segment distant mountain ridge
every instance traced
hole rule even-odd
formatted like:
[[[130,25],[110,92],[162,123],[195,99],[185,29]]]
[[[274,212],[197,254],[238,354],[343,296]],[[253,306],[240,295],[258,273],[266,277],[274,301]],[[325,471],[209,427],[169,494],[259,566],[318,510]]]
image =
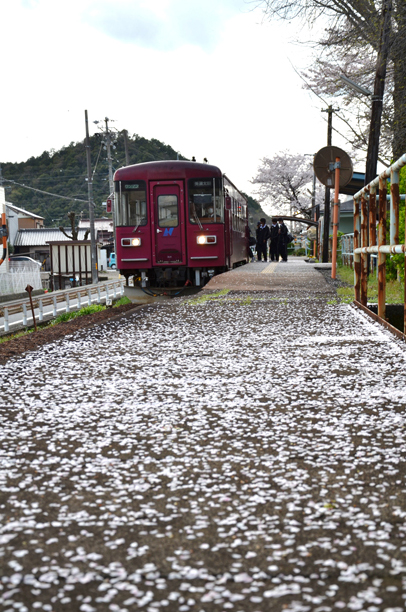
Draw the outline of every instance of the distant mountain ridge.
[[[1,163],[2,177],[46,192],[79,199],[86,202],[70,201],[34,191],[6,182],[6,201],[43,217],[45,227],[57,227],[67,224],[67,212],[75,211],[77,220],[88,217],[87,159],[84,142],[72,143],[58,151],[45,151],[38,157],[31,157],[26,162],[14,163]],[[93,176],[93,196],[96,217],[106,216],[106,211],[102,204],[109,197],[108,169],[107,156],[103,144],[102,133],[90,137],[91,160]],[[133,164],[151,161],[186,159],[172,148],[156,139],[147,139],[135,134],[127,138],[129,163]],[[118,133],[112,151],[113,171],[126,165],[124,138],[122,134]],[[250,216],[265,216],[258,202],[249,196],[246,196],[249,201]]]
[[[26,162],[16,163],[1,163],[3,177],[34,188],[60,195],[88,201],[86,149],[84,142],[72,143],[68,146],[63,147],[58,151],[46,151],[38,157],[31,157]],[[45,225],[49,227],[67,224],[67,212],[74,210],[78,219],[83,211],[83,217],[88,217],[88,203],[65,200],[33,191],[5,182],[6,192],[6,200],[17,206],[44,217]],[[93,176],[93,198],[95,205],[95,217],[107,214],[102,204],[109,197],[108,166],[106,152],[103,147],[102,134],[96,134],[90,138],[91,159]],[[130,165],[147,161],[177,159],[177,152],[171,147],[155,139],[148,140],[136,134],[128,137],[128,149]],[[124,137],[119,133],[112,150],[113,170],[125,165]],[[180,155],[179,159],[186,159]]]

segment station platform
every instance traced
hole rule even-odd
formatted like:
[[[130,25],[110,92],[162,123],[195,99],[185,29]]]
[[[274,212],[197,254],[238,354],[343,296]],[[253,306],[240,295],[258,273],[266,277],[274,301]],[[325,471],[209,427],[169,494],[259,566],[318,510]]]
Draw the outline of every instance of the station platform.
[[[281,292],[290,291],[308,294],[324,294],[329,295],[334,292],[317,269],[302,258],[295,257],[286,262],[253,262],[212,278],[203,290],[208,291],[222,289],[245,291],[264,291]]]
[[[7,362],[2,369],[3,484],[0,493],[3,516],[0,539],[3,572],[0,602],[6,610],[76,610],[94,612],[135,610],[179,612],[403,612],[406,599],[406,355],[405,344],[349,304],[340,303],[331,284],[312,265],[293,257],[286,263],[253,263],[213,278],[201,292],[140,306],[118,319],[82,331]]]

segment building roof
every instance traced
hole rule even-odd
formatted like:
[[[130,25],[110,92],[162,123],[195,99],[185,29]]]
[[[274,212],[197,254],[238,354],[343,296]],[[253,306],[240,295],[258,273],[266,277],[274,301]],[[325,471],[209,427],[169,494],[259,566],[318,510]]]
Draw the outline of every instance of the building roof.
[[[343,213],[353,213],[354,205],[353,199],[351,199],[340,203],[340,214]]]
[[[359,172],[354,171],[353,175],[351,179],[348,184],[344,187],[340,187],[340,193],[348,195],[355,195],[364,185],[365,177],[365,173]]]
[[[44,217],[42,217],[36,214],[30,212],[24,209],[18,207],[8,202],[6,202],[6,207],[19,214],[22,214],[29,217],[37,219],[44,219]]]
[[[20,229],[16,234],[14,242],[14,247],[48,246],[46,242],[69,240],[58,228],[42,228],[40,229]],[[89,228],[80,228],[78,231],[78,240],[84,240],[86,231],[89,231]],[[64,228],[69,236],[71,233],[71,228]]]

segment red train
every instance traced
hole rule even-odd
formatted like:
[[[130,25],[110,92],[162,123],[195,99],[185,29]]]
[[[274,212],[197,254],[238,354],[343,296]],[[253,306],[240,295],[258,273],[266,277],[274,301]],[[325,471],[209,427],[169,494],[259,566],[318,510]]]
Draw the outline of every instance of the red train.
[[[219,169],[211,165],[185,161],[156,161],[121,168],[114,174],[115,188],[115,201],[114,208],[116,235],[116,253],[117,267],[127,279],[133,275],[141,279],[141,285],[182,286],[188,281],[197,286],[204,285],[211,276],[247,262],[248,211],[246,199]]]

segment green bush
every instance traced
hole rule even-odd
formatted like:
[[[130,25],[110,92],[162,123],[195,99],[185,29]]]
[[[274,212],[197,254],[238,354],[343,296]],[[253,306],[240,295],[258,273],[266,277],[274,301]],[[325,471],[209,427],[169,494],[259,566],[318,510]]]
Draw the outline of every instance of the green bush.
[[[52,325],[56,325],[60,323],[68,321],[76,317],[78,313],[74,312],[65,312],[54,319],[51,323]]]
[[[122,296],[121,298],[114,303],[114,307],[119,307],[117,306],[125,305],[131,303],[131,300],[126,296]]]
[[[92,314],[105,310],[105,306],[99,305],[95,304],[97,305],[90,305],[86,307],[84,307],[79,311],[77,312],[77,316],[80,316]]]

